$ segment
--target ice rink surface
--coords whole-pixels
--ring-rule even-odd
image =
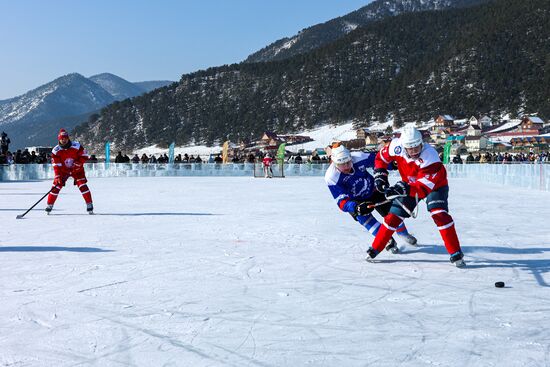
[[[20,220],[15,219],[51,187],[48,181],[0,183],[0,218],[3,230],[0,242],[0,366],[476,366],[550,366],[550,193],[456,179],[450,180],[450,207],[469,267],[460,270],[450,264],[439,235],[422,202],[418,218],[405,222],[419,241],[420,247],[402,246],[402,254],[382,253],[374,264],[364,262],[365,252],[372,240],[371,235],[337,207],[321,177],[274,179],[189,177],[185,178],[106,178],[89,180],[97,215],[87,216],[82,196],[70,182],[62,192],[51,216],[44,214],[44,202]],[[506,288],[494,288],[495,281],[505,281]]]

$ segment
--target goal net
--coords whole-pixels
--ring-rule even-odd
[[[268,169],[268,171],[265,170],[262,162],[254,162],[254,177],[259,178],[265,178],[269,177],[276,178],[285,178],[284,171],[284,161],[274,161]]]

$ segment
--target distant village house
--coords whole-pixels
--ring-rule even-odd
[[[454,119],[452,116],[448,115],[439,115],[435,120],[435,126],[440,127],[451,127],[454,123]]]

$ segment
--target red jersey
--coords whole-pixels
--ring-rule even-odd
[[[423,147],[419,158],[414,160],[408,157],[402,144],[399,138],[392,140],[390,144],[382,149],[376,156],[375,163],[375,168],[387,168],[390,161],[396,161],[402,180],[410,185],[410,196],[414,197],[417,193],[420,199],[424,198],[432,191],[448,185],[446,169],[442,163],[436,150],[429,144],[423,142]]]
[[[274,158],[266,157],[265,157],[262,162],[264,167],[268,167],[271,166],[273,159]]]
[[[67,148],[63,148],[58,145],[52,149],[52,161],[54,172],[56,176],[65,175],[63,176],[71,175],[73,167],[75,163],[79,163],[83,165],[88,159],[89,157],[85,149],[77,142],[71,142],[71,145]]]

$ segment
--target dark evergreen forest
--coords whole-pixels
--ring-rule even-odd
[[[131,149],[156,144],[166,146],[173,141],[178,145],[189,143],[211,143],[228,138],[233,141],[255,139],[265,130],[289,133],[328,123],[337,124],[353,119],[365,127],[373,121],[395,116],[398,125],[404,121],[427,120],[441,113],[464,117],[483,114],[496,117],[502,113],[537,113],[546,120],[550,115],[550,0],[496,0],[487,4],[470,8],[410,13],[372,23],[356,30],[335,42],[311,52],[280,61],[227,65],[183,75],[179,82],[138,97],[111,104],[76,128],[77,137],[92,147],[100,147],[106,139],[114,142],[119,149]]]

